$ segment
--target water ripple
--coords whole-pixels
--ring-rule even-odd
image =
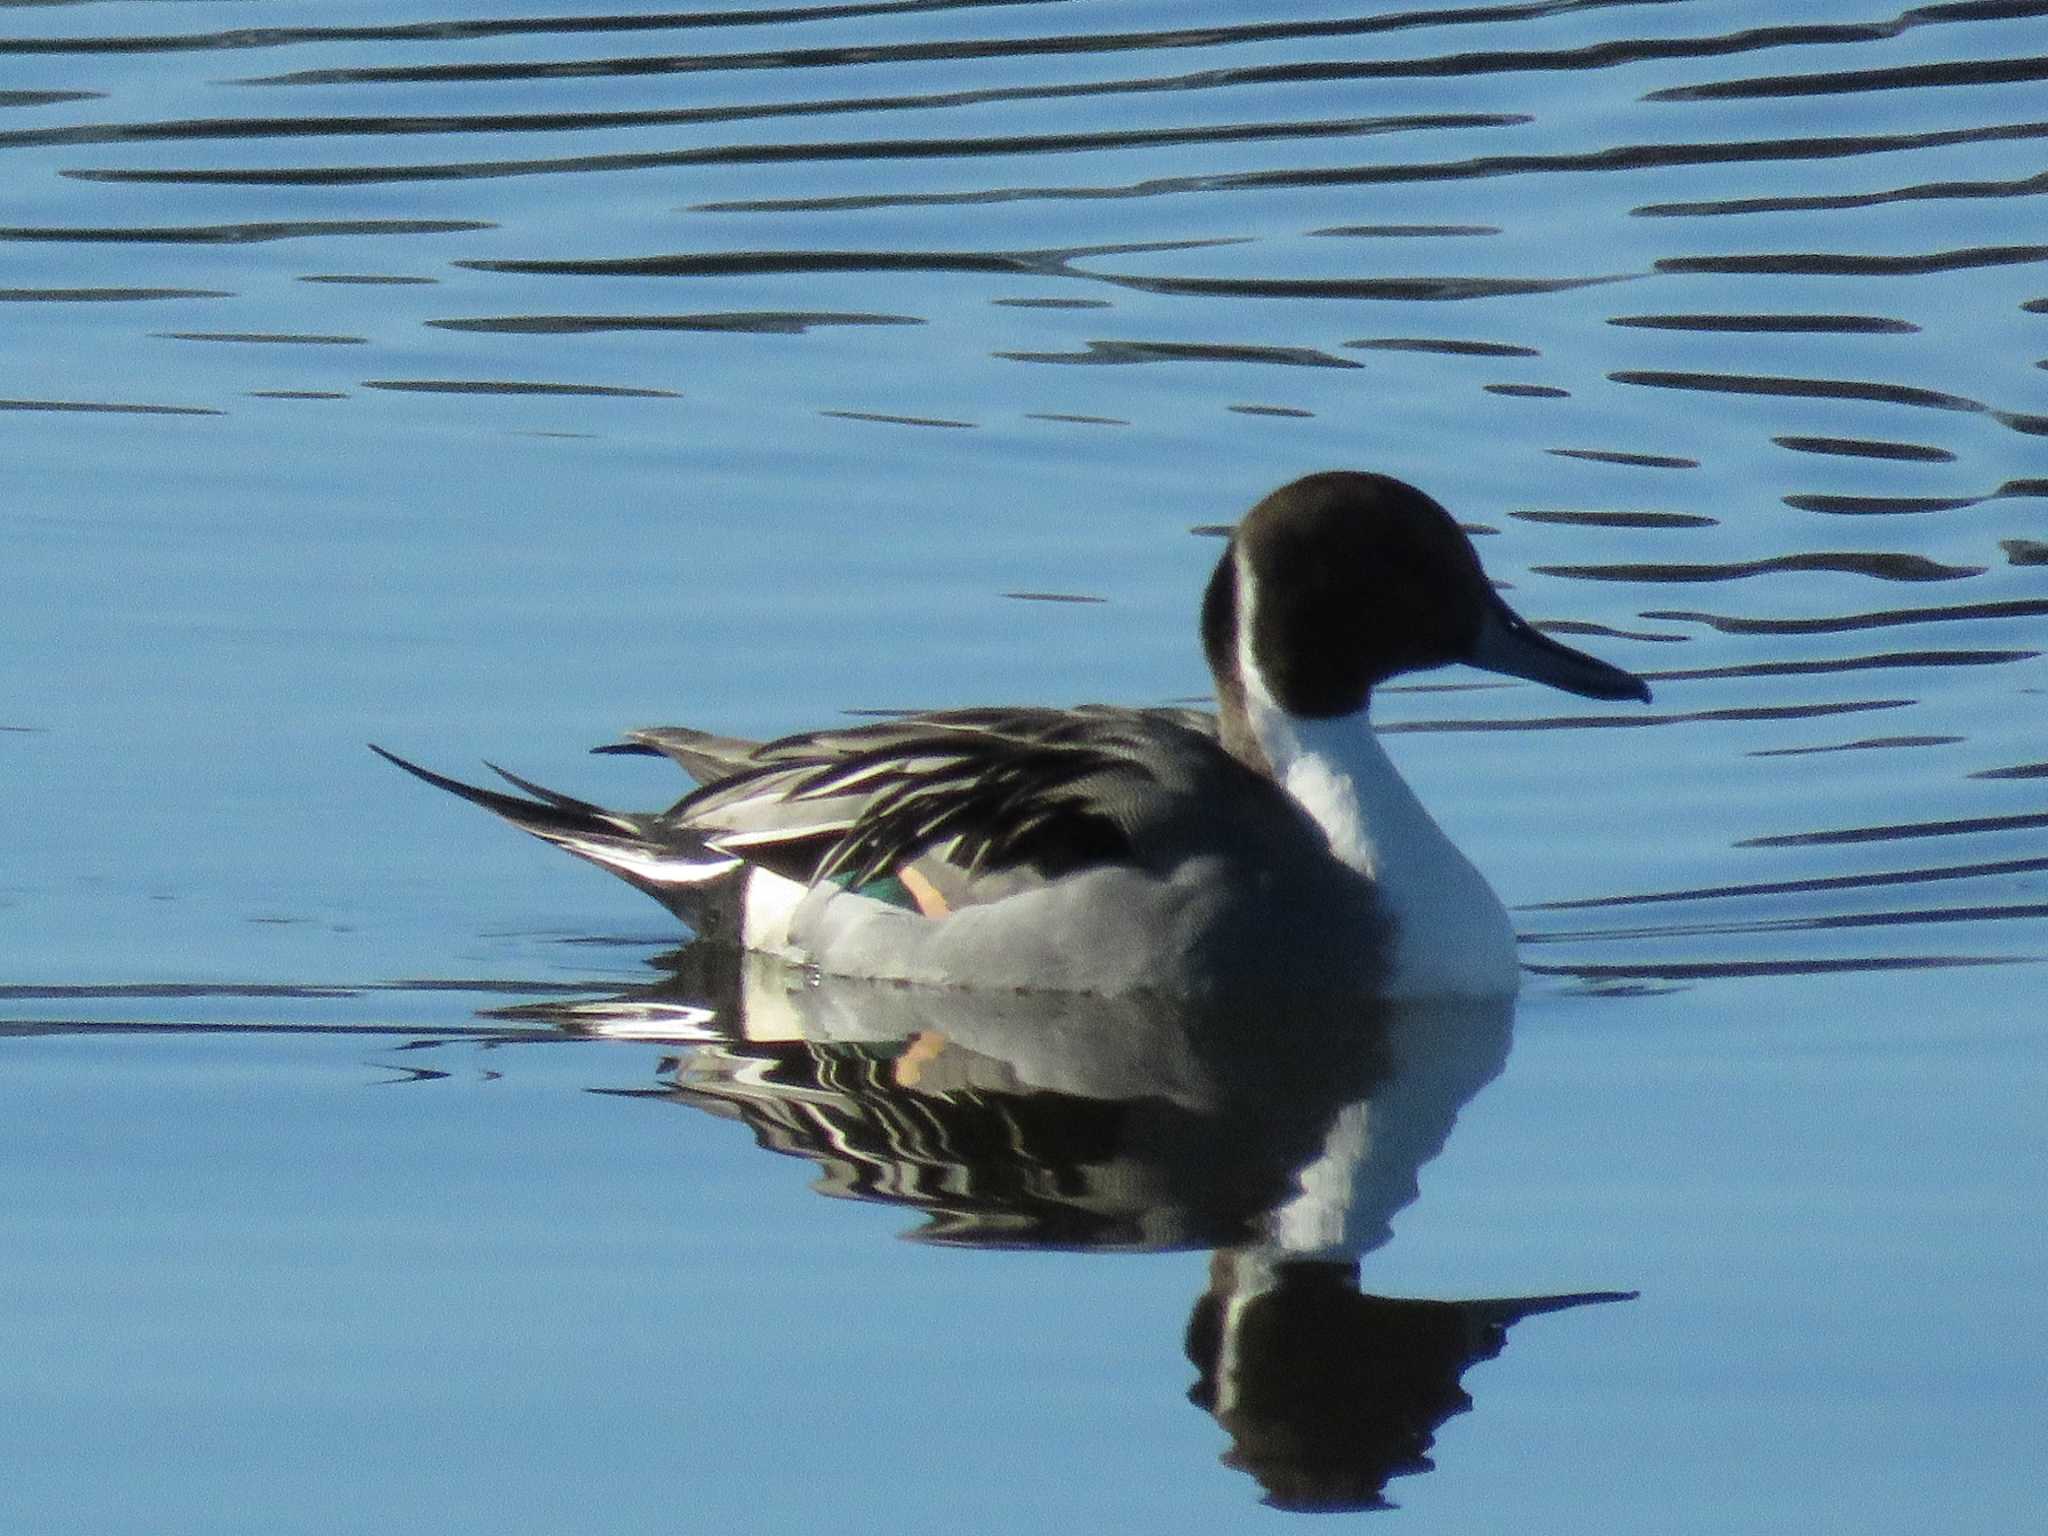
[[[1957,457],[1952,451],[1929,445],[1893,441],[1798,435],[1778,435],[1770,440],[1777,445],[1793,451],[1831,456],[1925,463],[1953,463]]]
[[[1951,624],[1982,620],[2048,617],[2048,599],[2014,599],[1972,604],[1920,607],[1802,618],[1773,618],[1743,617],[1685,610],[1659,610],[1644,613],[1642,617],[1701,624],[1718,632],[1733,635],[1813,635],[1917,624]]]
[[[1705,583],[1735,580],[1786,572],[1830,572],[1860,575],[1877,580],[1914,583],[1951,581],[1985,574],[1987,567],[1946,565],[1919,555],[1847,552],[1814,552],[1735,562],[1689,564],[1644,562],[1601,565],[1542,565],[1530,567],[1536,573],[1584,580],[1656,583]]]
[[[463,332],[540,335],[578,335],[611,332],[688,332],[766,335],[799,335],[819,327],[919,325],[925,322],[914,316],[813,311],[756,311],[715,313],[614,315],[570,314],[428,319],[422,323],[436,329]]]
[[[1623,327],[1743,334],[1911,335],[1919,331],[1919,327],[1903,320],[1874,316],[1839,314],[1669,314],[1608,317],[1607,324]]]
[[[1800,252],[1659,258],[1656,269],[1674,273],[1848,276],[1888,276],[1917,275],[2048,261],[2048,245],[2027,244],[1969,248],[1914,254],[1888,255]]]
[[[1780,99],[1788,97],[2026,82],[2048,79],[2048,57],[1948,59],[1937,63],[1870,69],[1757,77],[1670,88],[1646,93],[1646,101],[1692,101],[1746,99]]]
[[[348,236],[374,237],[475,232],[495,227],[487,222],[467,220],[375,219],[345,219],[337,220],[271,220],[226,224],[183,226],[0,226],[0,241],[54,243],[157,244],[204,244],[237,245],[283,240]]]
[[[1655,388],[1731,394],[1873,402],[1947,411],[1980,412],[1986,408],[1979,402],[1934,389],[1866,380],[1728,374],[1672,370],[1618,370],[1607,375],[1615,382]]]

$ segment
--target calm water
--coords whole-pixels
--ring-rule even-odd
[[[367,4],[0,4],[0,782],[14,811],[0,846],[0,1516],[21,1531],[860,1529],[1269,1529],[1274,1503],[1392,1501],[1412,1529],[2023,1530],[2040,1521],[2042,1089],[2048,575],[2048,4],[1565,3],[1454,8],[920,2],[659,12]],[[1607,709],[1459,672],[1384,695],[1378,710],[1416,786],[1516,910],[1530,976],[1515,1018],[1267,1022],[1287,1048],[1260,1053],[1203,1021],[1022,1019],[760,991],[735,1004],[644,898],[393,774],[366,740],[459,772],[482,756],[594,799],[653,806],[677,790],[661,764],[584,755],[625,725],[676,721],[768,734],[876,707],[1200,696],[1192,611],[1220,523],[1293,474],[1341,464],[1401,473],[1456,509],[1527,614],[1655,682],[1652,710]]]

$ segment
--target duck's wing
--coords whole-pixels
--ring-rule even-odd
[[[734,931],[747,868],[760,868],[805,885],[828,881],[892,897],[934,916],[1101,863],[1148,864],[1170,858],[1189,822],[1203,818],[1204,785],[1247,773],[1225,753],[1199,715],[1087,705],[1080,709],[976,709],[934,712],[756,743],[673,727],[634,732],[623,747],[668,756],[706,782],[666,812],[619,812],[562,794],[494,767],[521,795],[470,785],[373,747],[395,765],[621,877],[706,934]]]
[[[620,740],[591,749],[596,754],[662,756],[672,760],[699,786],[709,786],[762,765],[764,751],[771,760],[787,748],[805,750],[824,737],[852,735],[864,730],[885,733],[908,722],[965,730],[981,730],[1033,737],[1058,734],[1062,726],[1076,717],[1091,719],[1135,718],[1169,723],[1214,739],[1220,733],[1215,713],[1176,705],[1135,709],[1101,705],[1083,705],[1071,710],[1023,708],[970,708],[925,712],[907,711],[871,727],[855,727],[839,732],[817,732],[770,742],[720,735],[685,726],[643,727],[624,732]]]
[[[1212,739],[1153,712],[1092,707],[1081,710],[965,710],[940,712],[785,738],[755,750],[750,766],[683,799],[668,818],[710,849],[739,857],[805,884],[832,881],[858,889],[893,876],[937,892],[946,907],[974,900],[973,883],[992,876],[1053,878],[1096,863],[1143,861],[1144,831],[1160,801],[1183,791],[1192,771],[1223,755]]]

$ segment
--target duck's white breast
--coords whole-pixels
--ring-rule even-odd
[[[1337,859],[1371,881],[1394,927],[1391,962],[1384,992],[1393,997],[1498,996],[1516,992],[1520,975],[1513,928],[1503,905],[1486,880],[1435,822],[1397,771],[1363,712],[1332,719],[1293,718],[1253,697],[1253,724],[1283,786],[1322,828]]]

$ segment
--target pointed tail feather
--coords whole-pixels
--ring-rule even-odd
[[[492,770],[532,798],[523,798],[444,776],[370,743],[380,757],[429,784],[490,811],[522,830],[607,869],[654,898],[705,936],[728,928],[741,882],[742,860],[712,849],[698,837],[663,825],[660,817],[611,812],[584,800],[554,792],[490,764]]]
[[[451,778],[405,759],[371,742],[369,749],[387,761],[427,783],[491,811],[534,835],[552,840],[559,835],[588,834],[603,824],[615,835],[632,835],[633,829],[623,818],[612,817],[593,805],[555,795],[494,768],[516,786],[536,796],[530,801]]]
[[[597,819],[619,821],[595,804],[551,790],[486,760],[485,766],[501,778],[526,794],[564,811],[584,814]]]

